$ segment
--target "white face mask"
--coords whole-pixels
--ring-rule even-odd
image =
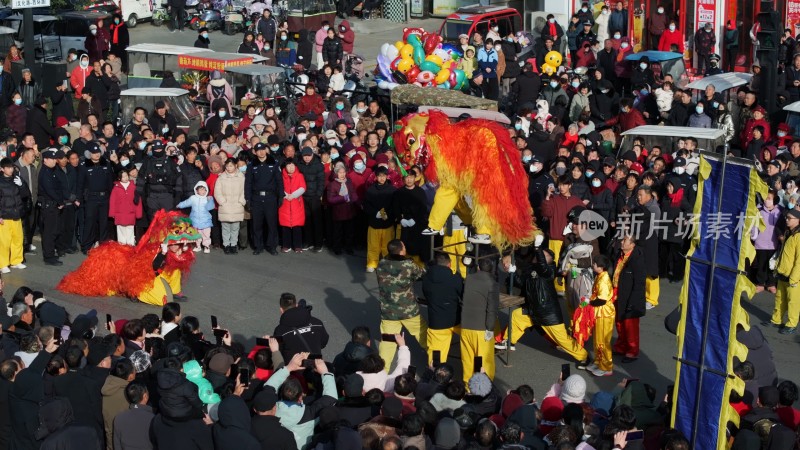
[[[649,64],[644,63],[640,63],[639,66],[642,69],[640,70],[644,70],[647,69],[648,65]]]
[[[501,50],[501,46],[499,45],[495,45],[495,47],[494,47],[496,51],[500,51]]]
[[[329,28],[329,26],[325,25],[327,26],[324,26],[322,27],[324,31],[326,31],[326,33]]]
[[[326,142],[331,146],[335,146],[337,144],[337,140],[335,139],[330,139]]]
[[[626,42],[622,42],[620,45],[624,50],[626,48],[630,45]]]
[[[679,175],[681,175],[686,172],[684,167],[675,167],[673,170],[673,172]]]
[[[331,159],[335,159],[339,157],[339,156],[338,152],[332,152],[331,151],[330,156]]]
[[[301,143],[307,138],[307,134],[303,133],[297,134],[298,142]]]
[[[609,11],[607,10],[602,10],[602,14],[604,15],[608,15],[609,13]]]
[[[226,117],[227,112],[224,110],[220,111],[219,111],[218,115],[221,119],[222,118]]]
[[[621,39],[621,34],[615,34],[614,37],[614,39]]]
[[[664,13],[664,9],[662,8],[658,8],[657,12],[659,13],[657,14],[662,14]]]
[[[552,24],[555,23],[555,19],[553,18],[549,19],[548,18],[548,22]]]
[[[360,173],[364,171],[365,169],[365,165],[363,162],[359,161],[355,163],[354,164],[354,169],[358,172]]]
[[[498,32],[499,31],[499,27],[496,26],[491,29],[495,32]]]
[[[80,61],[80,66],[83,68],[85,68],[89,66],[89,63],[88,59],[85,59]]]
[[[95,29],[91,30],[90,31],[92,35],[96,35],[97,34],[97,30]]]
[[[671,31],[675,31],[676,27],[675,25],[669,25],[669,30]]]
[[[601,185],[601,181],[598,179],[596,179],[592,181],[592,186],[595,187],[600,187]]]

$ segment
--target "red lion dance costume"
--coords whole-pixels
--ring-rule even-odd
[[[181,272],[188,272],[194,260],[194,252],[185,250],[185,245],[201,238],[199,232],[191,226],[190,220],[179,212],[166,212],[162,210],[155,215],[149,228],[135,247],[120,244],[114,241],[106,242],[90,252],[86,260],[74,271],[66,275],[57,286],[60,291],[89,297],[122,296],[159,306],[173,300],[173,295],[181,293]]]
[[[411,114],[400,120],[400,129],[392,136],[399,155],[404,164],[421,166],[426,179],[439,184],[429,218],[427,235],[431,229],[437,233],[444,228],[446,221],[454,209],[463,223],[473,225],[478,235],[490,240],[499,249],[503,250],[510,246],[525,246],[531,243],[538,232],[533,222],[531,206],[528,199],[528,178],[522,164],[519,151],[511,140],[508,131],[495,122],[479,119],[470,119],[454,124],[440,110],[425,113]],[[454,238],[463,242],[463,236]]]

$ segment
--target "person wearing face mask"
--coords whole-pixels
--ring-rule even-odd
[[[562,87],[558,77],[552,77],[547,82],[547,83],[541,92],[541,96],[547,103],[549,107],[549,111],[551,115],[560,119],[565,116],[569,103],[569,97]]]
[[[597,39],[599,43],[603,43],[610,38],[609,21],[611,15],[608,6],[603,5],[600,13],[595,20],[596,28]]]
[[[779,334],[795,334],[800,312],[800,288],[798,288],[800,268],[800,211],[795,207],[787,211],[785,216],[786,224],[786,230],[783,235],[783,244],[780,249],[775,266],[775,274],[777,281],[775,304],[771,320],[761,324],[780,328]],[[784,324],[784,315],[787,315],[787,320]]]
[[[322,114],[325,110],[325,104],[323,98],[316,92],[314,83],[308,83],[305,88],[305,94],[297,103],[295,107],[298,115],[303,116],[312,113],[316,115],[315,123],[319,129],[324,123]]]
[[[320,28],[315,32],[314,39],[314,48],[316,55],[316,64],[318,68],[322,68],[324,65],[324,61],[322,51],[322,47],[327,36],[327,31],[330,27],[330,23],[326,20],[322,22],[322,23]]]
[[[716,41],[716,35],[713,31],[713,25],[707,22],[695,33],[694,42],[694,49],[697,54],[697,69],[699,73],[704,73],[708,63],[709,57],[713,52]]]
[[[776,293],[776,280],[773,272],[769,266],[769,262],[779,245],[778,241],[784,209],[779,203],[778,196],[774,190],[770,190],[762,203],[757,206],[765,226],[764,230],[760,231],[754,226],[751,236],[754,240],[754,244],[756,251],[756,256],[751,267],[750,276],[751,281],[755,284],[757,293],[767,290],[772,293]]]
[[[548,230],[548,247],[555,255],[559,255],[564,241],[565,235],[564,231],[569,222],[568,217],[569,210],[577,206],[583,206],[582,200],[576,196],[572,194],[573,178],[570,174],[563,174],[557,180],[557,186],[549,185],[546,195],[541,207],[542,218],[547,219],[549,225]],[[564,286],[563,282],[556,282],[556,290],[560,292],[564,292]]]
[[[588,2],[583,2],[580,9],[576,13],[578,16],[581,23],[589,22],[592,27],[594,24],[594,15],[592,11]]]
[[[517,101],[516,106],[516,112],[520,113],[525,109],[532,109],[535,104],[535,100],[539,97],[539,93],[541,89],[541,79],[538,73],[535,72],[533,66],[530,62],[526,62],[523,66],[521,75],[517,77],[516,81],[512,86],[512,92]]]
[[[705,113],[706,105],[704,101],[696,103],[695,110],[689,117],[688,126],[694,128],[712,128],[712,120],[709,115]]]
[[[581,115],[591,111],[590,102],[590,96],[591,96],[589,83],[580,83],[578,82],[576,87],[573,83],[573,86],[576,90],[575,96],[573,95],[569,111],[569,119],[573,122],[577,122]]]
[[[501,49],[498,56],[503,59],[503,70],[498,66],[498,76],[501,76],[502,84],[501,95],[504,96],[508,95],[512,84],[521,73],[521,69],[518,62],[517,55],[521,50],[521,47],[517,40],[516,36],[511,32],[500,43]]]
[[[655,12],[651,12],[649,19],[648,30],[650,37],[650,49],[656,50],[659,49],[659,45],[661,37],[668,26],[668,17],[665,13],[665,9],[662,5],[658,5]]]
[[[588,43],[591,47],[597,40],[597,36],[591,31],[592,27],[592,21],[582,21],[583,30],[577,35],[576,40],[576,47],[579,51],[584,45],[584,43]]]
[[[80,99],[84,88],[86,85],[86,81],[93,69],[89,63],[89,56],[86,54],[82,54],[79,59],[79,64],[73,71],[70,77],[70,86],[72,87],[76,99]]]
[[[537,155],[523,156],[523,167],[526,167],[528,171],[528,178],[529,182],[528,189],[528,196],[535,215],[537,219],[537,223],[541,223],[541,206],[548,192],[549,186],[554,186],[555,182],[552,176],[544,169],[544,165]]]
[[[671,20],[668,25],[667,29],[663,33],[659,41],[658,51],[671,51],[672,45],[676,45],[679,53],[684,53],[684,40],[682,32],[678,29],[677,24],[674,20]]]
[[[573,62],[577,60],[577,52],[578,50],[577,37],[583,28],[578,15],[573,13],[566,33],[567,37],[567,48],[570,53],[570,58]],[[547,52],[543,48],[541,52],[537,51],[537,61],[543,60]]]
[[[364,130],[370,131],[374,130],[378,123],[382,123],[388,126],[389,122],[387,117],[380,107],[379,103],[375,100],[370,100],[367,110],[359,113],[360,118],[355,130],[360,132]]]
[[[103,52],[110,49],[107,33],[102,27],[101,20],[97,24],[91,24],[89,27],[89,33],[86,37],[84,45],[87,50],[90,61],[98,61],[103,58]]]
[[[733,72],[735,68],[739,47],[739,32],[735,20],[728,20],[723,37],[725,53],[726,65],[728,71]]]
[[[159,209],[172,210],[175,206],[174,194],[179,175],[178,168],[174,160],[166,154],[163,144],[158,141],[152,144],[152,156],[145,158],[138,175],[136,189],[140,197],[145,199],[148,217],[150,221]]]
[[[276,43],[275,49],[276,61],[278,65],[292,67],[297,60],[297,51],[289,46],[288,32],[284,31],[280,31]]]
[[[194,45],[195,48],[201,48],[208,49],[210,45],[209,32],[208,27],[201,27],[198,31],[198,37],[195,42]]]
[[[179,176],[176,185],[176,197],[179,201],[183,201],[194,195],[194,187],[198,182],[207,180],[210,175],[210,172],[198,155],[197,149],[190,147],[185,151],[183,163],[178,166],[179,170]]]
[[[327,129],[334,129],[341,120],[346,125],[349,130],[356,126],[350,113],[351,105],[345,97],[341,96],[336,96],[333,100],[327,117],[324,123],[324,127]]]
[[[127,26],[121,15],[117,12],[113,17],[112,23],[110,26],[110,52],[120,57],[121,61],[121,67],[123,72],[127,73],[128,69],[128,62],[126,49],[130,44],[130,38]]]
[[[542,35],[552,36],[555,48],[560,48],[562,38],[564,34],[564,31],[560,24],[556,20],[554,14],[548,14],[546,18],[547,22],[544,27],[542,31]]]
[[[630,78],[630,82],[632,86],[655,86],[655,79],[654,74],[650,66],[650,59],[646,56],[642,56],[636,65],[636,69],[632,71]]]
[[[237,53],[259,55],[260,53],[258,48],[255,42],[255,34],[251,31],[247,31],[244,37],[242,42],[238,48]]]

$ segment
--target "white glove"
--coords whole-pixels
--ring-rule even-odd
[[[408,222],[406,219],[401,219],[400,222],[401,226],[404,227],[408,227],[407,221]]]
[[[412,219],[408,219],[407,221],[408,227],[413,227],[415,225],[415,221]]]
[[[162,254],[166,254],[168,250],[168,245],[166,243],[162,243],[161,246],[161,248]]]
[[[185,159],[183,155],[179,155],[177,159],[177,163],[178,165],[182,165]]]
[[[20,186],[22,186],[23,183],[21,177],[17,176],[15,176],[13,181],[15,185]]]
[[[572,223],[570,223],[563,229],[562,234],[565,235],[572,233]]]
[[[494,337],[494,333],[493,330],[485,330],[485,335],[484,337],[486,342],[487,342],[491,341]]]
[[[384,218],[383,217],[380,211],[379,210],[376,214],[376,218],[380,219]]]
[[[511,264],[508,269],[508,273],[515,273],[517,269],[517,267],[513,264]]]
[[[534,245],[536,248],[540,247],[544,240],[544,236],[541,234],[540,234],[536,236],[534,241]]]

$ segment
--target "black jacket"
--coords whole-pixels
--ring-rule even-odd
[[[268,155],[266,159],[262,162],[255,158],[249,167],[245,174],[245,188],[244,193],[246,201],[250,201],[256,199],[263,199],[263,196],[259,196],[259,192],[268,192],[272,195],[276,195],[278,206],[280,206],[283,200],[283,184],[280,166],[272,155]]]
[[[48,121],[46,110],[37,104],[29,109],[26,119],[26,130],[33,135],[37,145],[41,149],[49,147],[50,142],[50,138],[57,140],[57,135],[55,131]]]
[[[373,349],[363,344],[351,341],[346,344],[344,350],[335,357],[333,361],[333,372],[338,377],[345,377],[358,371],[361,361],[368,355],[373,353]]]
[[[338,401],[335,407],[339,418],[348,422],[353,428],[357,428],[359,425],[368,421],[372,418],[372,407],[366,398],[362,396],[360,397],[345,397]]]
[[[120,413],[114,418],[113,425],[113,448],[116,450],[121,450],[130,448],[135,449],[144,449],[151,445],[149,437],[149,430],[154,416],[152,408],[147,405],[132,404],[128,410]]]
[[[549,264],[544,263],[545,259],[544,252],[540,249],[536,249],[536,262],[526,266],[520,263],[519,274],[519,282],[523,288],[525,303],[524,311],[530,316],[536,326],[552,326],[564,323],[561,308],[555,288],[554,281],[556,274],[556,267],[554,262]]]
[[[198,48],[202,48],[209,49],[210,39],[206,38],[201,37],[203,36],[198,36],[194,44],[194,47]]]
[[[101,439],[92,433],[91,428],[74,423],[73,411],[69,401],[61,396],[42,402],[39,415],[40,425],[36,438],[43,439],[40,449],[51,450],[75,449],[88,450],[99,450],[103,447]]]
[[[108,88],[112,82],[109,77],[102,75],[99,76],[92,72],[86,77],[86,87],[90,87],[92,98],[97,98],[103,110],[108,109]]]
[[[611,119],[617,112],[619,101],[619,97],[611,85],[607,80],[603,80],[598,87],[610,90],[604,94],[598,88],[590,98],[590,108],[592,120],[596,122],[604,122]]]
[[[501,43],[501,47],[506,64],[506,68],[502,78],[509,78],[511,79],[516,78],[521,74],[521,69],[517,61],[517,55],[521,50],[520,44],[516,42],[510,42],[504,39]]]
[[[215,450],[211,427],[206,425],[201,419],[196,419],[185,421],[176,421],[165,417],[160,414],[153,418],[149,432],[150,440],[154,449],[161,450]]]
[[[645,85],[649,86],[650,90],[655,90],[655,80],[653,72],[649,67],[642,71],[638,66],[631,72],[631,85],[634,89],[638,86]]]
[[[281,350],[284,361],[290,361],[295,354],[301,352],[308,352],[314,354],[321,354],[323,349],[327,346],[329,336],[322,321],[312,316],[310,309],[306,306],[297,306],[284,312],[279,319],[279,325],[275,328],[273,336],[282,339]]]
[[[259,442],[262,450],[297,450],[297,446],[292,432],[282,426],[279,419],[275,416],[257,415],[251,418],[251,432]]]
[[[7,220],[17,220],[21,219],[26,211],[26,206],[30,201],[30,193],[26,184],[23,182],[21,187],[14,184],[14,179],[16,175],[11,177],[6,177],[0,173],[0,218]]]
[[[517,77],[516,81],[512,86],[512,91],[516,98],[517,111],[524,105],[529,104],[534,105],[539,95],[541,87],[541,79],[538,73],[532,72],[524,72]]]
[[[199,181],[203,181],[208,178],[210,173],[205,166],[201,169],[194,165],[184,161],[179,167],[179,171],[180,173],[176,187],[177,195],[181,201],[185,200],[194,194],[194,187]]]
[[[323,61],[327,64],[334,65],[339,61],[338,65],[343,63],[343,47],[341,39],[334,37],[333,39],[326,37],[323,43],[321,52],[323,57]]]
[[[462,306],[461,323],[462,329],[473,330],[493,330],[499,305],[499,286],[493,275],[487,272],[480,271],[470,275],[464,283],[464,289]]]
[[[259,55],[259,51],[257,46],[254,41],[250,42],[243,41],[238,48],[237,53],[252,54]]]
[[[297,52],[297,63],[301,64],[307,71],[310,68],[313,56],[314,40],[314,34],[310,34],[307,29],[302,29],[299,33]]]
[[[396,190],[388,180],[382,185],[376,182],[366,190],[364,202],[364,213],[370,227],[377,229],[384,229],[392,227],[396,222],[393,209],[393,197]],[[384,211],[386,215],[386,219],[378,218],[377,215],[379,211]]]
[[[148,122],[152,129],[155,134],[159,135],[163,135],[167,134],[162,130],[166,127],[168,127],[168,132],[175,132],[177,129],[177,122],[175,118],[171,113],[167,112],[163,118],[154,111],[149,117]]]
[[[102,396],[100,390],[103,384],[90,376],[87,370],[76,371],[71,370],[66,373],[57,377],[53,382],[54,395],[68,399],[72,407],[75,423],[89,427],[95,430],[99,439],[104,439],[104,425],[102,413]]]
[[[219,419],[212,429],[215,450],[260,450],[261,446],[258,440],[251,433],[251,420],[247,405],[239,396],[229,396],[220,402],[217,410]]]
[[[618,321],[623,319],[643,317],[646,311],[645,290],[645,281],[646,277],[645,262],[645,257],[642,248],[637,245],[633,250],[626,263],[623,268],[615,268],[615,270],[623,270],[619,275],[619,279],[617,292],[616,311]]]
[[[10,393],[13,386],[12,382],[5,379],[0,379],[0,449],[5,450],[9,450],[12,434],[10,401]]]
[[[75,116],[75,114],[71,97],[64,92],[55,91],[51,97],[52,107],[52,121],[54,125],[57,117],[64,117],[71,121]]]
[[[159,412],[164,416],[171,419],[178,420],[201,419],[203,416],[202,410],[203,404],[199,397],[197,385],[187,380],[184,374],[176,370],[164,368],[156,373],[158,390],[160,396],[159,407]]]
[[[39,406],[44,398],[43,382],[41,375],[30,370],[26,369],[17,374],[9,395],[9,405],[11,412],[11,448],[17,450],[38,450],[40,446],[35,436],[39,425]]]
[[[423,294],[428,303],[428,310],[429,328],[434,329],[446,329],[459,324],[461,320],[461,299],[464,289],[464,283],[461,277],[453,273],[450,268],[436,264],[429,267],[422,279],[422,286]]]
[[[136,191],[141,196],[152,193],[173,193],[175,188],[179,173],[175,161],[169,157],[168,158],[162,150],[157,156],[155,152],[152,157],[147,158],[143,161],[136,184]]]
[[[306,190],[303,194],[303,198],[313,198],[320,199],[324,193],[325,189],[325,178],[323,164],[315,157],[313,157],[310,163],[306,164],[305,161],[298,162],[297,167],[304,178],[306,183]]]

